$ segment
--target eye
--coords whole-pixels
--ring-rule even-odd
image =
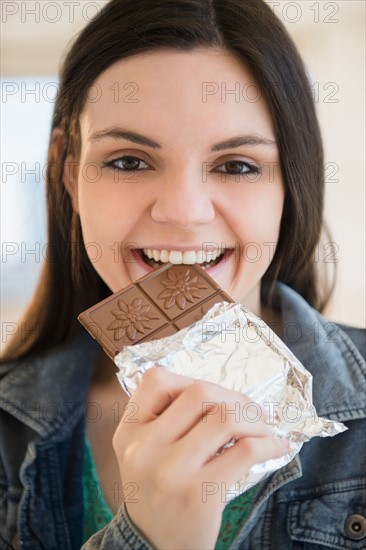
[[[126,172],[133,171],[140,171],[144,170],[149,167],[147,163],[141,159],[135,156],[129,155],[125,155],[102,164],[106,167]],[[145,167],[139,167],[141,163],[145,164]]]
[[[237,160],[229,160],[215,168],[213,171],[229,175],[237,175],[256,174],[260,174],[261,170],[257,167],[250,164],[246,162]]]

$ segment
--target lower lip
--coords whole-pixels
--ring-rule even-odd
[[[226,250],[220,261],[220,262],[205,270],[210,276],[218,274],[223,268],[228,260],[233,254],[235,250]],[[131,255],[135,260],[147,273],[156,270],[144,262],[139,252],[135,249],[131,249]],[[178,264],[181,265],[192,265],[190,264]]]

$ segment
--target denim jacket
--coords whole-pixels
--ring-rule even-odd
[[[280,283],[277,287],[285,330],[284,342],[313,375],[313,399],[318,415],[346,423],[348,430],[332,438],[316,437],[304,444],[299,454],[286,466],[277,471],[261,483],[245,525],[231,546],[231,550],[323,550],[331,548],[341,550],[366,549],[366,494],[365,363],[362,347],[366,344],[364,331],[330,322],[312,308],[293,290]],[[143,550],[153,548],[131,522],[123,505],[110,523],[94,535],[82,547],[83,505],[82,479],[85,429],[85,403],[99,348],[86,332],[73,342],[33,358],[2,365],[0,416],[0,476],[1,490],[0,513],[0,548],[30,550]]]

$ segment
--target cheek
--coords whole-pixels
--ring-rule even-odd
[[[243,245],[252,242],[261,245],[266,241],[276,242],[279,234],[280,225],[282,214],[284,199],[284,195],[282,185],[273,183],[265,186],[261,189],[257,188],[247,189],[240,199],[232,203],[231,207],[227,208],[227,218],[239,241]]]
[[[124,238],[134,220],[135,202],[133,198],[133,194],[124,193],[119,183],[106,184],[103,180],[94,183],[83,180],[79,186],[79,209],[81,225],[83,229],[84,241],[92,240],[98,242],[102,247],[111,246],[117,240],[119,241]]]

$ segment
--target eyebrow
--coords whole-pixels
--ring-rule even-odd
[[[149,138],[138,133],[120,128],[114,127],[92,133],[88,141],[94,142],[105,138],[120,139],[124,139],[140,145],[144,145],[153,149],[161,149],[161,144]],[[254,134],[236,136],[215,144],[211,148],[211,152],[215,152],[233,148],[237,148],[244,145],[255,146],[266,146],[270,147],[276,145],[275,141],[263,137],[255,134]]]

